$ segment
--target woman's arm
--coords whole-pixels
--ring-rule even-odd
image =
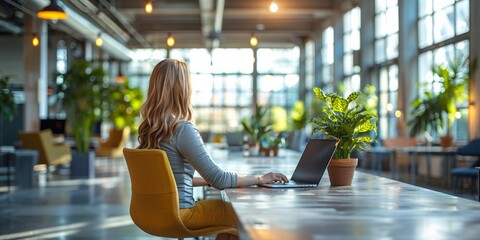
[[[199,186],[205,186],[209,185],[209,183],[205,181],[202,177],[193,177],[193,185],[194,187]]]
[[[280,173],[274,173],[270,172],[262,176],[237,176],[237,187],[246,187],[254,185],[264,184],[268,183],[272,183],[273,181],[288,182],[288,178],[284,175]],[[193,186],[204,186],[211,185],[201,177],[194,177],[193,180]]]
[[[270,172],[262,176],[237,176],[237,187],[247,187],[249,186],[262,184],[271,183],[275,181],[285,182],[286,183],[288,182],[288,178],[283,174]]]

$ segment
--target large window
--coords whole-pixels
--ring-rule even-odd
[[[333,91],[333,86],[334,78],[333,74],[334,54],[334,31],[333,27],[328,27],[323,31],[322,38],[321,59],[322,57],[322,74],[321,83],[320,87],[326,91]]]
[[[423,48],[433,44],[438,43],[469,31],[469,0],[443,0],[439,1],[429,0],[419,0],[419,20],[418,24],[419,34],[419,47]]]
[[[258,104],[264,106],[278,106],[283,108],[287,111],[293,106],[298,99],[299,95],[299,77],[298,73],[299,65],[299,48],[293,48],[291,49],[259,49],[257,54],[258,66],[258,78],[257,82],[258,96]]]
[[[359,53],[360,47],[360,39],[361,17],[361,12],[359,7],[356,7],[346,13],[343,17],[343,22],[344,28],[343,37],[344,49],[343,66],[344,78],[343,82],[344,88],[344,94],[347,95],[355,91],[359,91],[361,86],[359,71],[360,73],[360,67],[359,63],[360,57]]]
[[[418,33],[419,46],[418,73],[419,77],[418,84],[418,94],[422,94],[426,89],[436,92],[440,91],[440,86],[435,82],[436,77],[432,72],[432,66],[446,65],[450,62],[461,57],[469,56],[469,45],[468,36],[470,27],[469,0],[444,0],[440,1],[426,0],[419,0],[418,24],[419,34]],[[468,116],[468,101],[456,104],[459,110],[456,115],[457,119],[454,123],[453,130],[453,135],[457,141],[468,141],[468,126],[467,122]]]
[[[398,8],[398,4],[397,0],[386,1],[382,0],[376,0],[375,7],[375,63],[381,63],[394,58],[398,57],[398,35],[399,25]]]
[[[379,135],[381,139],[393,138],[399,136],[398,122],[397,118],[401,116],[401,111],[398,107],[398,84],[399,86],[397,61],[398,53],[398,37],[399,25],[398,2],[397,0],[386,1],[382,0],[375,0],[375,63],[378,70],[378,85],[379,101],[378,105],[379,121]]]
[[[421,94],[427,89],[437,93],[441,90],[441,87],[437,81],[438,76],[434,75],[431,68],[426,68],[429,66],[445,65],[451,62],[455,59],[460,59],[463,57],[468,56],[469,48],[469,44],[468,40],[463,40],[463,41],[437,48],[434,50],[422,53],[419,57],[419,94]],[[456,115],[456,120],[453,126],[453,137],[458,141],[468,141],[468,101],[466,100],[465,102],[457,104],[458,112]],[[438,137],[437,135],[432,137]]]
[[[189,64],[192,74],[192,83],[193,87],[192,104],[194,108],[194,120],[198,129],[202,132],[206,131],[216,133],[222,133],[228,131],[241,130],[241,119],[251,115],[253,106],[254,76],[257,76],[256,82],[258,91],[257,100],[260,105],[265,106],[282,108],[286,111],[292,107],[299,97],[299,77],[298,73],[299,63],[299,48],[285,49],[258,49],[257,58],[257,69],[258,74],[254,74],[254,53],[251,48],[243,49],[215,49],[210,53],[205,49],[170,49],[170,57],[183,60]],[[141,85],[146,91],[148,87],[149,78],[154,66],[160,61],[166,57],[166,50],[142,49],[144,50],[136,50],[130,67],[129,76],[133,84]]]

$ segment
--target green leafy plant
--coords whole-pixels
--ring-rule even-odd
[[[92,63],[82,60],[73,61],[71,68],[64,74],[58,74],[63,77],[64,82],[57,86],[59,100],[67,113],[67,122],[72,129],[76,142],[77,152],[88,152],[89,148],[90,138],[93,132],[93,124],[97,121],[101,119],[102,112],[101,108],[105,98],[105,90],[104,77],[107,75],[101,67],[94,67]]]
[[[407,122],[410,129],[410,136],[414,136],[425,131],[437,133],[441,130],[445,128],[447,137],[451,135],[451,129],[455,119],[455,114],[457,111],[457,104],[464,102],[469,98],[466,90],[469,80],[468,59],[465,58],[461,60],[455,59],[447,65],[442,65],[434,66],[432,70],[436,77],[433,84],[440,87],[440,91],[425,90],[422,95],[418,95],[412,102],[411,118]]]
[[[133,134],[137,133],[140,111],[143,101],[144,95],[140,87],[131,87],[127,79],[124,83],[120,84],[115,84],[110,86],[107,91],[107,110],[108,108],[107,118],[116,128],[121,129],[128,126]]]
[[[263,148],[269,149],[270,148],[275,148],[284,147],[285,145],[285,139],[281,137],[269,136],[270,135],[265,135],[260,138],[260,142]]]
[[[303,101],[297,101],[294,105],[291,111],[291,120],[292,124],[291,125],[294,130],[300,130],[304,128],[308,122],[308,113],[304,105]]]
[[[359,93],[355,92],[351,94],[346,98],[341,97],[336,93],[325,93],[319,88],[314,88],[313,90],[320,107],[319,115],[312,119],[311,122],[314,128],[313,132],[321,132],[325,134],[327,138],[333,138],[339,140],[334,156],[335,159],[350,159],[352,151],[357,150],[363,150],[370,146],[376,135],[377,123],[377,116],[373,113],[366,110],[364,106],[357,104]]]
[[[12,92],[10,89],[9,80],[9,76],[4,74],[0,73],[0,112],[2,116],[2,119],[7,119],[5,120],[12,121],[13,117],[16,112],[16,105],[14,101],[14,97]]]
[[[243,119],[241,123],[242,123],[245,132],[249,134],[251,138],[251,142],[254,143],[259,142],[260,138],[261,137],[271,131],[271,123],[267,120],[263,119],[269,111],[267,109],[257,105],[255,105],[255,110],[254,114],[250,119],[246,118]]]

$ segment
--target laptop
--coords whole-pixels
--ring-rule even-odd
[[[313,188],[317,187],[333,156],[337,144],[337,140],[331,139],[310,139],[307,144],[297,165],[291,178],[288,183],[282,183],[278,182],[269,184],[262,184],[261,187],[278,188]]]

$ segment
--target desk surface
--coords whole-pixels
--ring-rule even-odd
[[[377,176],[356,172],[351,186],[331,188],[326,172],[318,188],[310,189],[270,189],[257,187],[225,190],[222,194],[226,200],[231,202],[240,222],[242,239],[406,239],[477,239],[480,234],[480,203],[460,198]],[[251,173],[258,174],[269,169],[282,171],[287,174],[291,174],[298,160],[299,154],[287,154],[277,158],[248,158],[233,154],[223,154],[215,158],[219,165],[229,170],[233,170],[245,174]]]

